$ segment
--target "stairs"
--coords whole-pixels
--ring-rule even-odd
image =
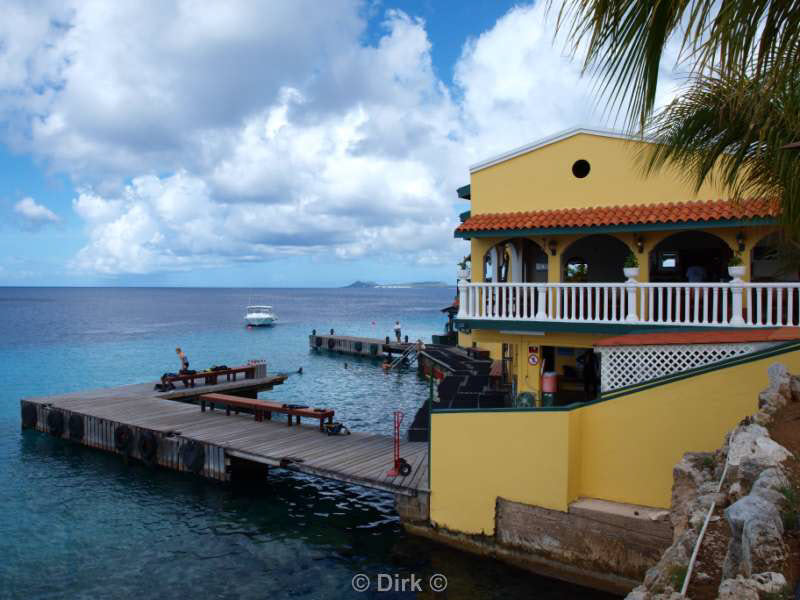
[[[403,353],[393,360],[388,369],[391,370],[395,368],[401,364],[405,361],[409,363],[417,358],[417,350],[416,345],[411,345],[405,349]]]

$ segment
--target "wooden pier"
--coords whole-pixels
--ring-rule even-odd
[[[408,342],[398,342],[384,339],[333,334],[325,334],[313,332],[309,337],[309,345],[312,350],[327,351],[344,354],[380,358],[396,356],[401,354],[409,347],[415,345],[416,339]]]
[[[285,375],[176,389],[165,393],[153,392],[153,383],[132,385],[21,400],[22,425],[75,442],[178,471],[186,471],[219,481],[235,480],[240,472],[265,478],[268,467],[276,467],[392,492],[399,498],[428,493],[428,443],[401,442],[401,455],[413,468],[406,477],[389,477],[387,473],[393,464],[393,439],[389,436],[355,432],[350,435],[331,436],[320,432],[318,424],[301,424],[288,427],[285,420],[255,421],[252,414],[225,414],[224,410],[202,410],[191,400],[207,393],[221,393],[253,397],[258,391],[283,382]]]

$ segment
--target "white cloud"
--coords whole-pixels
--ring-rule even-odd
[[[498,20],[493,28],[466,43],[455,71],[455,80],[463,91],[462,109],[468,130],[481,140],[480,157],[503,151],[569,127],[591,123],[597,119],[590,81],[580,77],[580,62],[571,60],[564,52],[564,41],[553,39],[553,23],[547,19],[545,1],[532,6],[517,7]]]
[[[450,264],[463,254],[463,242],[454,240],[456,188],[467,181],[470,162],[592,118],[589,84],[580,80],[578,69],[552,41],[552,24],[546,24],[543,3],[514,8],[488,31],[465,44],[452,88],[437,78],[432,66],[431,45],[423,22],[393,9],[384,13],[383,34],[375,45],[364,45],[363,6],[355,0],[200,3],[190,2],[110,3],[97,0],[61,5],[12,3],[0,25],[0,120],[7,122],[5,141],[44,160],[50,168],[68,173],[81,190],[72,208],[85,223],[88,241],[70,263],[78,270],[108,274],[156,272],[303,254],[332,255],[347,259],[369,255],[424,265]]]
[[[38,203],[31,197],[25,197],[15,204],[13,208],[14,212],[22,218],[25,225],[28,226],[38,227],[50,223],[57,223],[61,220],[57,215],[45,206]]]

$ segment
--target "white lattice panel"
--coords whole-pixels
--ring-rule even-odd
[[[644,382],[711,364],[727,359],[744,355],[775,345],[772,341],[750,343],[668,345],[638,346],[618,346],[595,348],[601,355],[601,389],[605,392]]]

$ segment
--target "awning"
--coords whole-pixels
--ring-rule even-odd
[[[779,215],[779,203],[773,199],[763,198],[752,198],[736,202],[725,200],[702,201],[640,205],[624,205],[600,207],[547,210],[525,212],[491,213],[472,215],[456,229],[455,237],[469,237],[477,233],[489,234],[495,232],[568,233],[564,230],[624,227],[629,228],[638,226],[645,227],[655,225],[698,223],[703,224],[760,220],[772,221]]]
[[[774,342],[800,340],[800,329],[793,327],[779,327],[781,328],[757,329],[738,329],[726,331],[718,330],[711,330],[687,332],[661,332],[641,334],[630,334],[601,339],[593,343],[597,347],[653,345],[741,343],[754,342]]]

